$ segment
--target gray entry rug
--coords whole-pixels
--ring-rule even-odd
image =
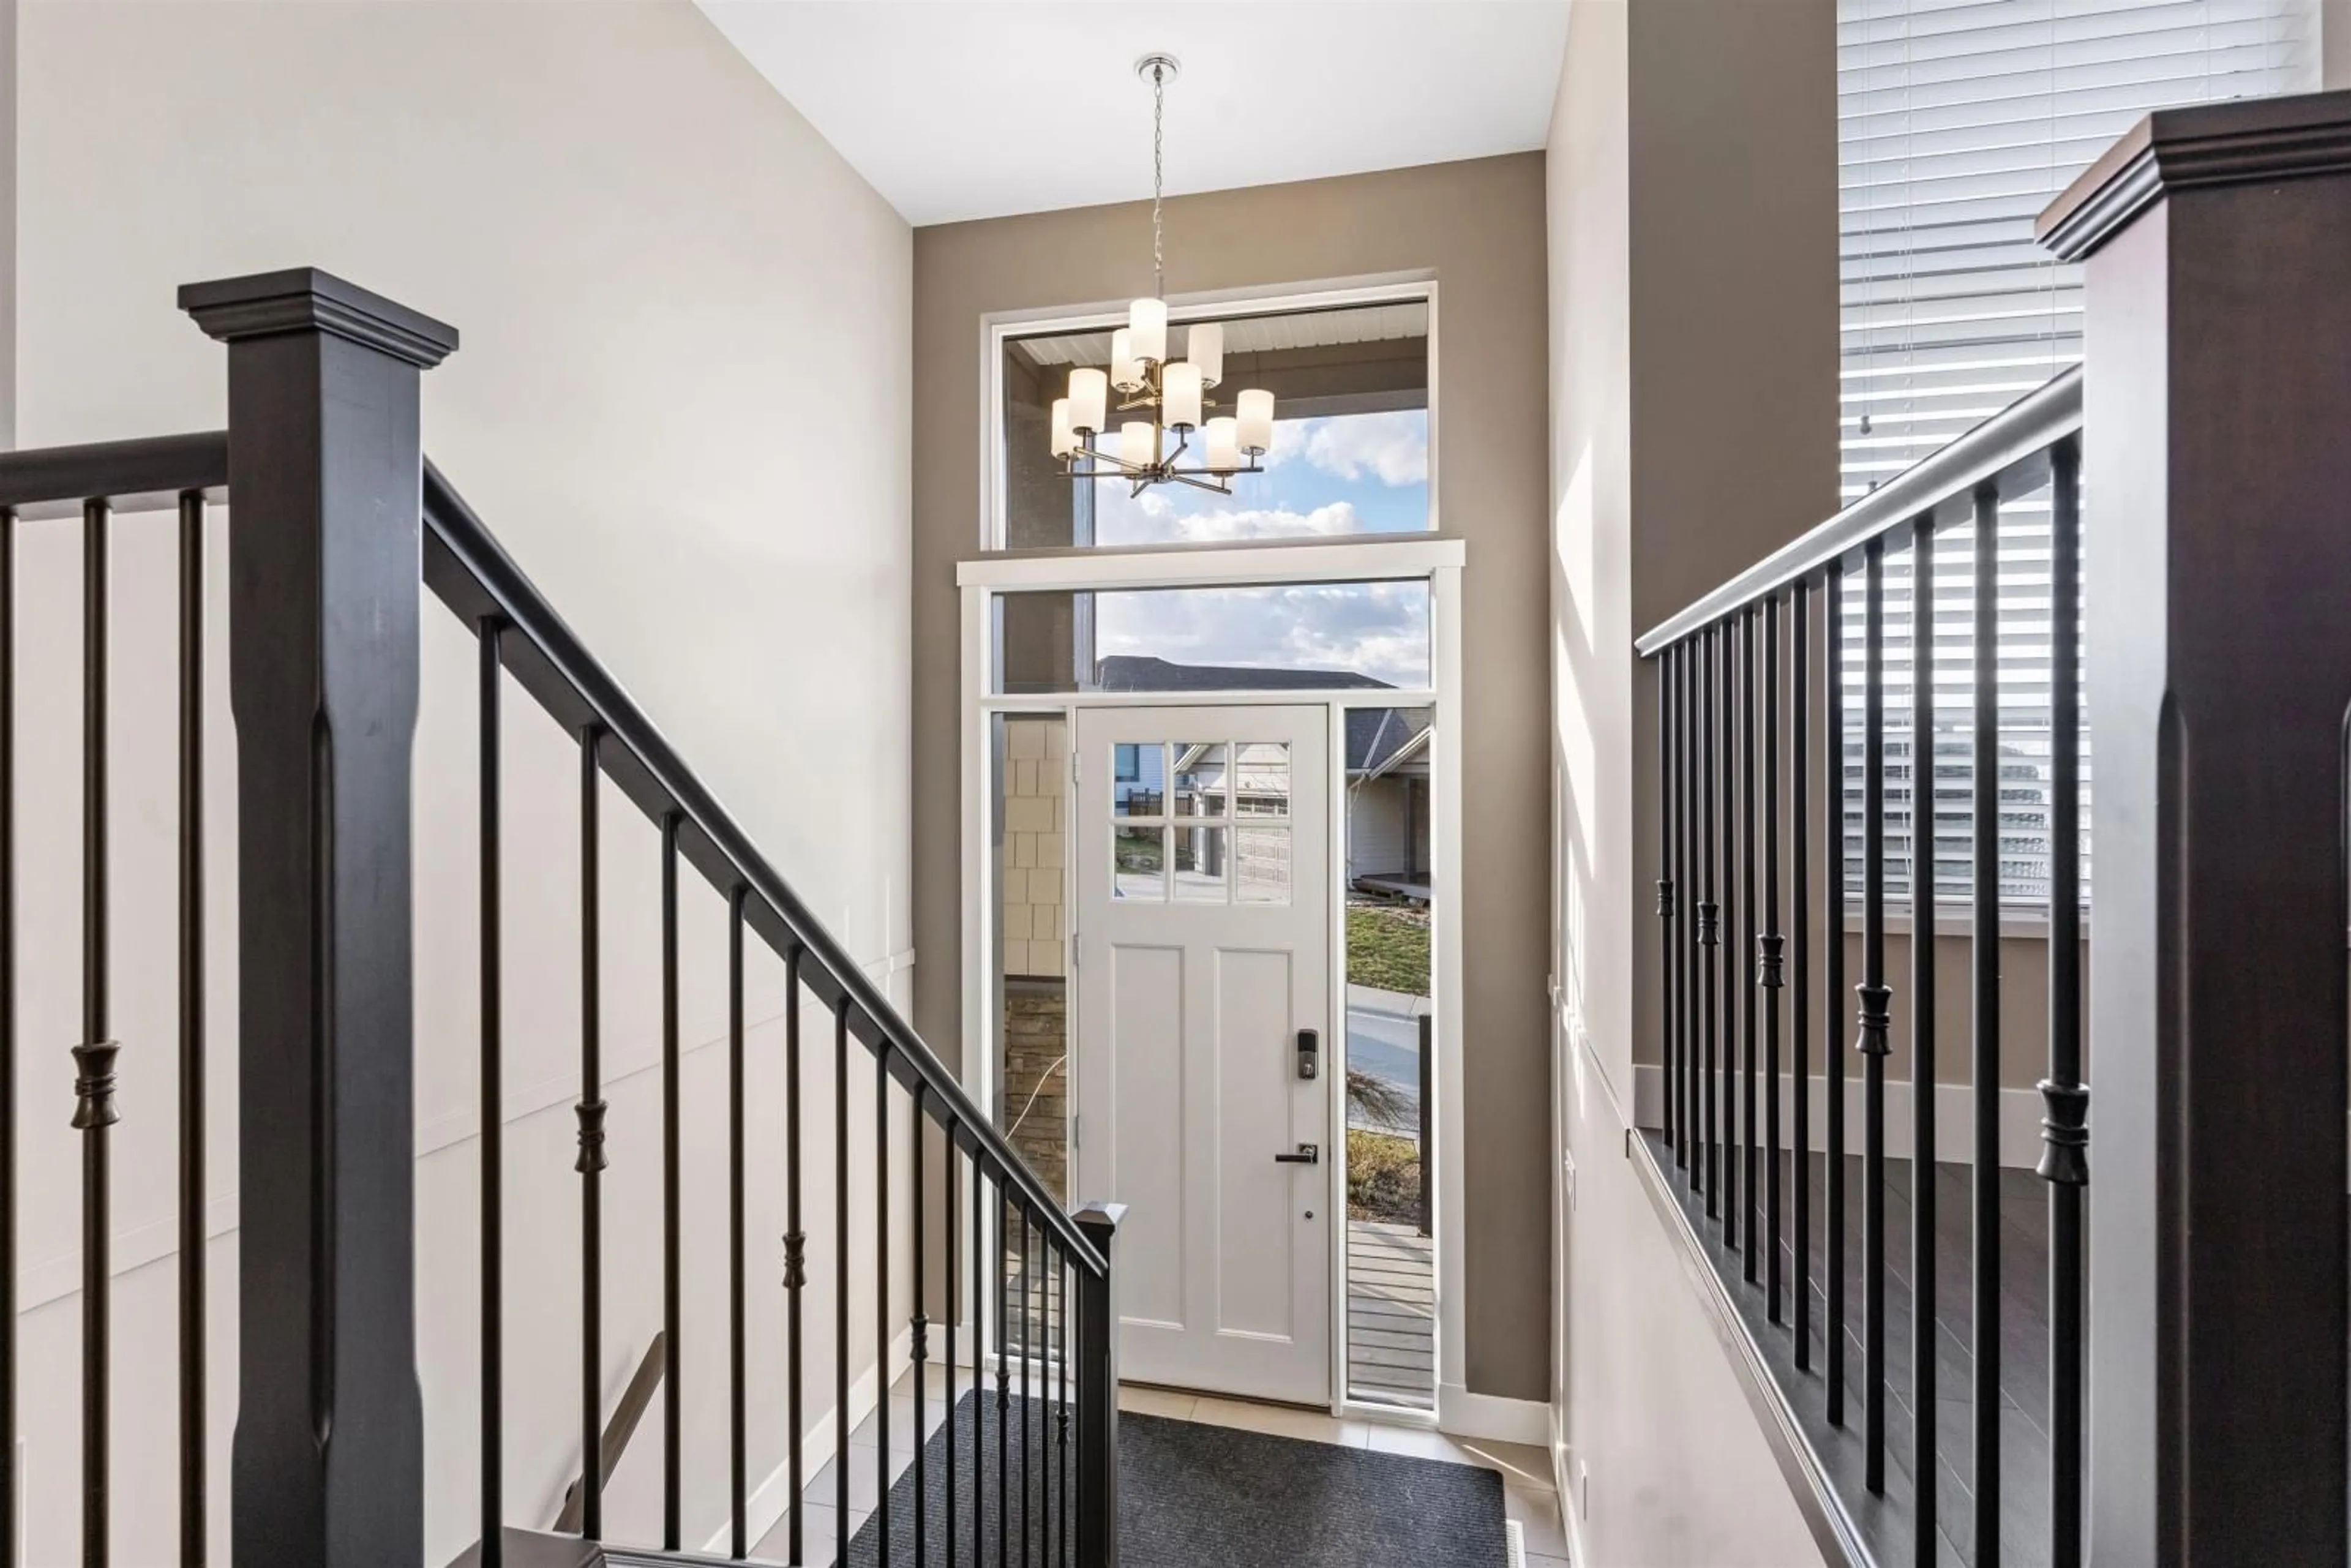
[[[1504,1568],[1510,1560],[1500,1476],[1487,1469],[1157,1417],[1120,1416],[1121,1568]],[[1063,1452],[1052,1405],[1014,1398],[1001,1433],[993,1398],[977,1402],[967,1393],[955,1414],[955,1519],[948,1518],[948,1428],[934,1433],[924,1452],[924,1568],[964,1568],[977,1562],[1007,1568],[1084,1568],[1064,1534],[1074,1515],[1074,1448]],[[888,1511],[889,1564],[914,1568],[916,1471],[911,1465],[891,1490]],[[851,1542],[852,1568],[880,1568],[884,1517],[878,1510]],[[978,1473],[975,1475],[974,1418],[978,1421]],[[983,1555],[975,1558],[974,1519]]]

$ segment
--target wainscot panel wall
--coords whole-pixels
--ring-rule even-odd
[[[225,360],[173,306],[182,282],[319,265],[458,325],[463,346],[424,384],[424,440],[506,543],[809,900],[904,1006],[908,977],[910,230],[690,5],[24,4],[19,68],[18,435],[25,445],[217,427],[225,421]],[[171,521],[129,517],[120,524],[116,590],[118,1018],[115,1534],[118,1562],[159,1563],[175,1531],[172,1397],[166,1366],[141,1349],[172,1344]],[[506,717],[507,1494],[511,1523],[545,1526],[576,1469],[579,1225],[572,1100],[579,1082],[577,750],[529,703],[509,701]],[[70,525],[27,525],[23,739],[22,1145],[28,1190],[62,1195],[24,1239],[26,1561],[72,1560],[78,1488],[68,1045],[76,1038],[78,554]],[[447,1562],[475,1536],[476,1000],[473,638],[435,605],[425,606],[423,698],[416,749],[419,1369],[428,1425],[427,1561]],[[608,793],[604,847],[607,1398],[614,1398],[659,1322],[657,835]],[[215,1560],[225,1561],[235,1333],[234,733],[219,681],[212,717],[211,1514]],[[684,899],[684,1209],[688,1278],[724,1278],[724,910],[715,894]],[[724,1291],[689,1291],[682,1360],[688,1544],[701,1546],[723,1522],[726,1482]],[[755,1389],[782,1385],[780,1137],[755,1139],[748,1154]],[[780,967],[752,965],[749,1125],[781,1128]],[[658,1422],[648,1423],[613,1479],[606,1521],[615,1539],[659,1539]],[[752,1403],[750,1475],[756,1488],[783,1452],[779,1403]],[[830,1168],[830,1053],[806,1091],[815,1107],[807,1159]],[[810,1271],[830,1278],[829,1214],[811,1228]],[[831,1365],[827,1314],[812,1313],[810,1365]],[[874,1312],[859,1302],[852,1354],[871,1358]],[[225,625],[225,582],[212,582],[215,631]]]
[[[1465,929],[1466,1345],[1448,1346],[1441,1377],[1477,1394],[1531,1401],[1546,1397],[1547,1239],[1544,811],[1543,158],[1532,153],[1169,199],[1165,208],[1168,297],[1217,290],[1266,290],[1404,273],[1437,279],[1437,509],[1443,529],[1468,540],[1464,585],[1464,848],[1459,911]],[[924,228],[915,232],[915,942],[928,960],[917,975],[915,1024],[944,1051],[967,1037],[953,957],[959,939],[958,614],[953,565],[981,549],[981,319],[991,312],[1115,304],[1152,291],[1150,204],[1142,202]]]
[[[1552,423],[1551,559],[1555,841],[1557,1169],[1562,1213],[1554,1258],[1560,1301],[1555,1454],[1580,1563],[1793,1565],[1820,1557],[1706,1309],[1628,1155],[1638,1063],[1657,1061],[1654,687],[1634,660],[1634,637],[1720,579],[1827,516],[1835,507],[1837,300],[1834,0],[1725,6],[1709,0],[1577,0],[1549,143]]]

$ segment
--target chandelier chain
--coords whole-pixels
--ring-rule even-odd
[[[1154,298],[1165,298],[1162,200],[1164,179],[1164,134],[1165,67],[1155,63],[1153,69],[1155,100],[1154,118],[1154,204],[1153,220],[1155,281]]]

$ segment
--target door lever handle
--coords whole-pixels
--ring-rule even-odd
[[[1274,1156],[1275,1163],[1314,1165],[1319,1163],[1320,1152],[1318,1144],[1302,1143],[1297,1145],[1296,1153],[1279,1154]]]

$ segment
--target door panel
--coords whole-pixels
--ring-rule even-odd
[[[1075,925],[1080,1181],[1087,1192],[1130,1205],[1121,1239],[1123,1371],[1134,1380],[1315,1404],[1329,1399],[1331,1234],[1326,1166],[1277,1161],[1308,1144],[1331,1159],[1328,1083],[1299,1077],[1296,1040],[1301,1029],[1329,1038],[1328,714],[1322,707],[1086,709],[1078,719]]]
[[[1116,1161],[1099,1190],[1119,1192],[1134,1211],[1165,1215],[1166,1223],[1132,1234],[1149,1237],[1150,1246],[1120,1249],[1122,1309],[1128,1317],[1181,1330],[1186,1322],[1184,1283],[1187,1262],[1185,1242],[1186,1196],[1182,1181],[1187,1061],[1182,1046],[1185,1019],[1185,955],[1181,947],[1121,945],[1108,950],[1109,989],[1114,999],[1109,1062],[1123,1082],[1117,1086],[1111,1150]]]

